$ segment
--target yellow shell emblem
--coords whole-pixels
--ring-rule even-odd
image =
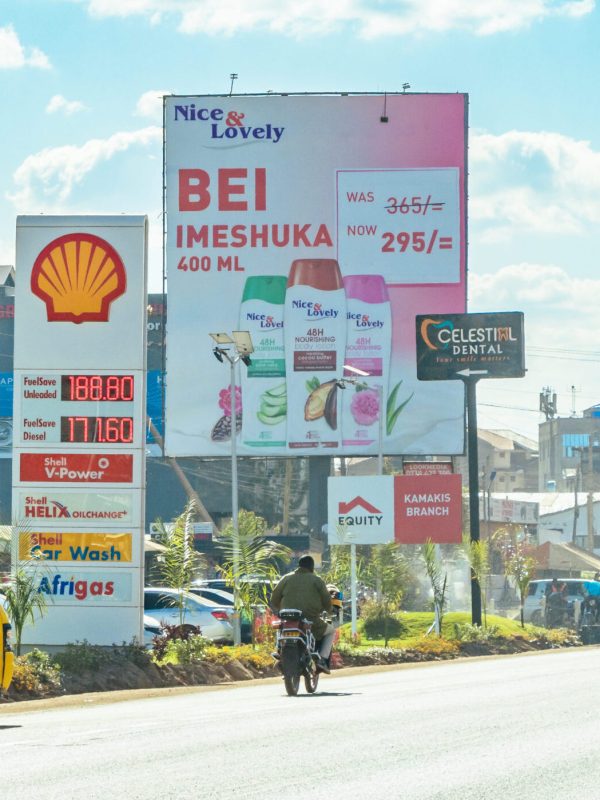
[[[46,304],[48,321],[70,321],[78,324],[86,321],[108,322],[111,302],[123,294],[126,288],[126,274],[122,259],[112,245],[100,237],[85,233],[65,235],[51,241],[36,258],[31,275],[31,291]]]

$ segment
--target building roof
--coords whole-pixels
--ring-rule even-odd
[[[512,492],[508,493],[496,492],[492,492],[490,496],[495,499],[507,499],[522,502],[534,502],[539,504],[539,517],[563,511],[574,507],[574,492]],[[588,492],[579,492],[577,495],[577,502],[578,506],[585,506],[587,502]],[[600,502],[600,492],[593,492],[593,502]]]
[[[15,286],[15,272],[14,268],[10,265],[0,265],[0,286]]]
[[[504,450],[514,450],[516,446],[538,453],[538,443],[534,440],[509,430],[494,430],[478,428],[478,438],[484,440],[497,449]]]
[[[564,571],[566,570],[579,572],[584,571],[600,571],[600,558],[585,550],[571,543],[556,543],[546,542],[537,548],[534,555],[540,568],[550,570]]]

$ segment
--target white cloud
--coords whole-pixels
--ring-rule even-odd
[[[21,43],[17,34],[12,25],[8,25],[4,27],[0,27],[0,69],[16,69],[29,66],[48,70],[51,66],[49,59],[39,48],[33,47],[25,48]]]
[[[259,29],[296,36],[333,31],[349,25],[366,38],[394,35],[407,35],[429,31],[440,32],[461,29],[482,36],[523,29],[548,17],[581,17],[593,12],[596,0],[489,0],[485,3],[477,3],[471,0],[357,0],[252,0],[120,0],[86,0],[90,14],[97,17],[143,15],[156,25],[168,14],[178,17],[180,30],[188,34],[204,33],[210,35],[226,34]]]
[[[529,263],[525,262],[506,266],[493,273],[481,275],[470,273],[469,306],[471,310],[496,310],[502,306],[529,307],[531,313],[542,313],[547,325],[553,314],[561,312],[593,315],[597,318],[597,310],[600,305],[600,279],[577,278],[570,274],[562,267],[554,265]]]
[[[150,90],[141,95],[137,102],[135,112],[137,116],[150,118],[158,121],[162,121],[163,107],[163,95],[171,94],[170,90]]]
[[[470,191],[470,213],[472,220],[482,223],[485,230],[479,238],[487,242],[505,238],[511,229],[545,233],[579,234],[590,224],[597,225],[600,221],[600,152],[593,150],[589,142],[573,139],[557,133],[511,131],[501,135],[477,134],[470,138],[469,161],[471,178]]]
[[[60,94],[52,97],[45,109],[47,114],[61,112],[68,116],[70,116],[81,111],[86,110],[86,106],[79,101],[70,101]]]
[[[162,143],[162,127],[151,126],[140,130],[129,132],[118,132],[106,139],[92,139],[80,146],[65,146],[45,149],[26,158],[14,173],[13,178],[16,188],[15,192],[6,195],[19,212],[39,211],[41,207],[50,210],[64,202],[69,198],[75,186],[81,183],[86,176],[101,163],[108,161],[116,155],[136,146],[146,147]]]

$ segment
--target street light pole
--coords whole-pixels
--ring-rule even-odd
[[[233,588],[234,606],[233,620],[234,636],[234,642],[236,646],[241,644],[241,626],[239,596],[239,519],[238,496],[237,449],[237,421],[235,368],[239,358],[232,358],[230,362],[230,387],[231,409],[231,485],[233,543],[234,541],[233,556],[234,584]]]
[[[350,573],[351,591],[351,631],[353,637],[357,634],[357,568],[356,547],[356,543],[350,543]],[[378,394],[379,410],[377,473],[379,477],[383,474],[383,420],[384,416],[383,401],[383,385],[379,384],[376,387]],[[372,388],[368,383],[351,377],[343,377],[336,381],[338,388],[345,389],[347,384],[358,386],[364,389]],[[360,375],[368,377],[368,373],[350,367],[345,365],[345,369],[350,369]]]
[[[241,645],[241,628],[239,590],[240,551],[239,544],[239,512],[238,489],[237,448],[236,365],[242,360],[248,367],[251,363],[250,355],[254,350],[250,334],[245,331],[233,331],[231,336],[226,333],[209,334],[216,344],[212,352],[221,363],[225,357],[230,366],[231,450],[231,492],[233,543],[233,586],[234,608],[232,619],[235,645]]]

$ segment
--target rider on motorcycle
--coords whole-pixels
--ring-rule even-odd
[[[330,673],[328,662],[332,647],[334,635],[334,626],[322,619],[321,614],[325,612],[330,613],[332,608],[332,599],[325,582],[314,573],[314,559],[308,555],[300,557],[297,570],[283,576],[273,591],[270,600],[270,604],[274,611],[278,612],[283,608],[293,608],[301,610],[305,617],[312,622],[312,628],[317,644],[317,648],[320,657],[317,665],[318,671]]]

